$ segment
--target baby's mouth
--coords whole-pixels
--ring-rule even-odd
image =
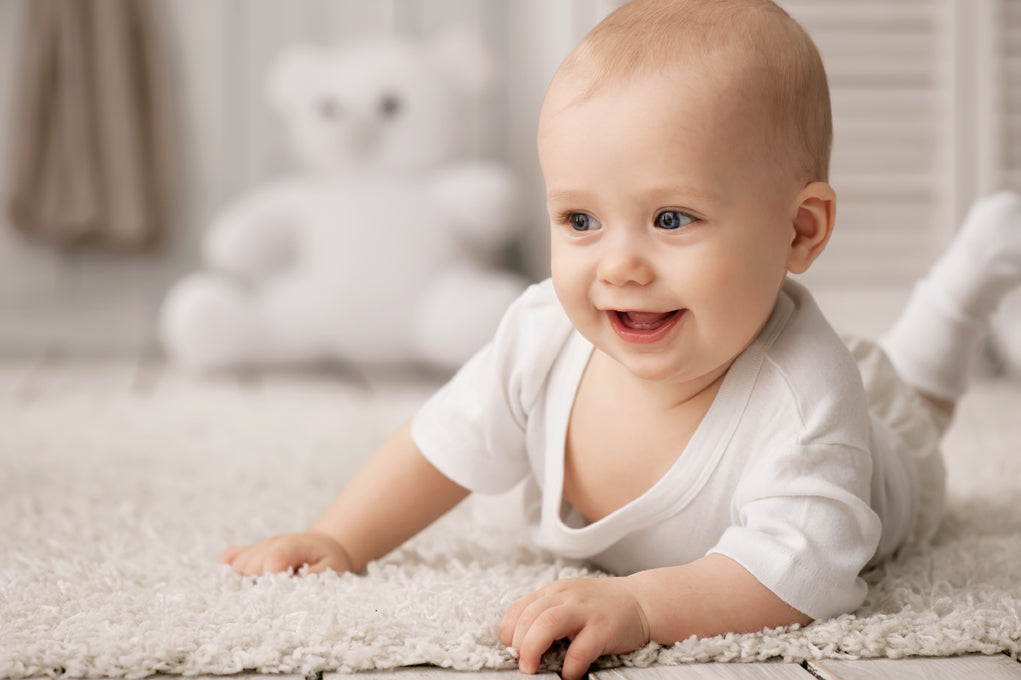
[[[657,343],[669,336],[685,316],[686,310],[681,309],[668,312],[648,312],[612,310],[607,312],[610,325],[618,337],[626,342],[644,345],[649,345]]]
[[[671,321],[681,310],[674,310],[669,312],[614,311],[621,325],[629,329],[640,331],[653,331],[663,326]]]

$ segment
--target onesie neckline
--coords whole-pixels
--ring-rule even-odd
[[[695,498],[708,481],[741,420],[766,351],[796,306],[786,291],[782,291],[770,316],[756,338],[733,362],[708,410],[679,456],[663,476],[641,495],[595,522],[587,523],[576,510],[563,500],[564,466],[568,423],[582,377],[595,347],[575,329],[569,337],[560,379],[570,398],[550,404],[544,475],[547,489],[542,495],[541,532],[555,534],[559,551],[567,557],[585,557],[603,552],[624,536],[659,522],[681,510]],[[677,488],[686,489],[677,495]]]

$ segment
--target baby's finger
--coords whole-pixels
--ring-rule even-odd
[[[231,546],[223,551],[219,559],[221,564],[232,564],[236,557],[246,548],[243,546]]]
[[[520,655],[526,637],[538,618],[551,608],[558,604],[535,592],[518,615],[515,622],[510,644]]]
[[[605,652],[605,645],[599,634],[590,627],[585,627],[578,633],[569,646],[564,659],[561,674],[564,680],[578,680],[585,677],[591,664]]]
[[[256,545],[242,551],[237,554],[232,561],[231,565],[237,573],[246,576],[261,575],[261,561],[258,556],[261,552],[260,547]]]
[[[327,556],[308,564],[308,574],[319,574],[331,570],[337,572],[343,572],[348,570],[346,565],[339,563]]]
[[[499,633],[499,641],[506,646],[513,646],[514,633],[521,614],[525,609],[536,597],[535,591],[517,599],[508,609],[501,622]]]
[[[331,568],[329,564],[324,560],[320,560],[313,563],[307,563],[307,572],[304,573],[313,574],[320,574],[326,571]]]
[[[519,653],[519,669],[526,673],[535,673],[538,669],[543,655],[555,641],[564,638],[573,638],[584,625],[584,620],[577,610],[566,606],[557,606],[546,609],[535,618],[524,635],[520,646],[515,647]]]
[[[261,561],[261,574],[267,574],[285,572],[293,568],[296,572],[309,562],[300,546],[287,541],[277,541],[264,549]]]

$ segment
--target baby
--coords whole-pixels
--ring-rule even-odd
[[[225,551],[223,561],[245,575],[301,568],[361,571],[474,492],[500,493],[527,479],[525,518],[536,543],[561,555],[588,560],[618,577],[559,580],[514,602],[500,626],[500,640],[517,651],[521,671],[536,672],[543,652],[557,639],[570,639],[562,676],[574,680],[599,656],[688,638],[798,624],[855,610],[867,594],[859,572],[911,542],[928,539],[940,519],[944,486],[938,443],[998,300],[1021,281],[1021,199],[1005,193],[977,203],[955,242],[920,285],[881,349],[870,343],[845,344],[828,325],[807,290],[786,275],[805,272],[824,249],[834,225],[836,196],[827,179],[832,130],[827,82],[819,54],[802,28],[769,0],[636,0],[610,15],[567,57],[551,83],[538,120],[538,148],[550,213],[552,279],[529,288],[509,309],[494,339],[375,452],[337,499],[307,531]]]

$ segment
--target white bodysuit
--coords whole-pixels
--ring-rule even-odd
[[[509,308],[494,339],[420,409],[413,422],[412,436],[426,458],[453,481],[475,492],[501,493],[527,478],[531,492],[526,494],[526,521],[537,544],[560,555],[585,559],[610,572],[620,574],[688,563],[710,553],[721,553],[737,561],[786,603],[817,620],[856,609],[868,590],[859,573],[867,564],[886,557],[919,532],[925,517],[939,513],[942,502],[942,469],[938,453],[939,425],[896,379],[878,349],[858,347],[862,369],[820,312],[806,288],[788,280],[769,319],[755,340],[732,364],[708,412],[670,470],[643,495],[590,525],[562,499],[565,440],[573,400],[593,347],[571,325],[548,280],[530,288]],[[869,414],[874,401],[883,415]],[[867,398],[862,374],[871,388]]]

